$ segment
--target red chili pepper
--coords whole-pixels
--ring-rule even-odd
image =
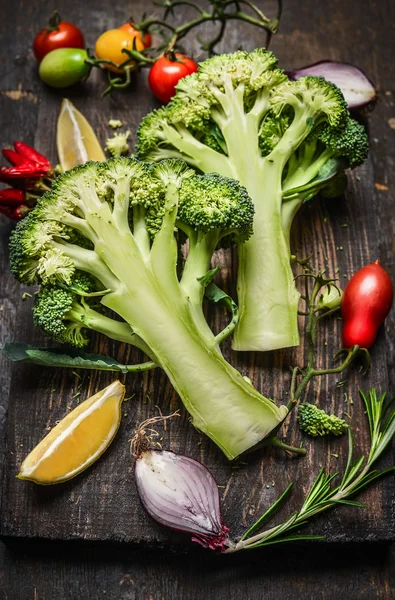
[[[2,152],[4,157],[14,166],[19,166],[27,163],[34,164],[30,162],[32,161],[27,161],[27,159],[19,154],[13,150],[9,149],[3,149]]]
[[[13,206],[18,206],[25,202],[26,196],[24,191],[19,189],[13,188],[6,189],[0,190],[0,205]]]
[[[27,205],[23,204],[21,205],[16,207],[12,209],[11,216],[12,219],[16,220],[20,220],[24,218],[28,213],[31,210]]]
[[[378,260],[373,263],[364,267],[354,274],[346,286],[342,299],[341,310],[344,322],[342,335],[344,348],[350,348],[355,345],[368,349],[373,345],[379,328],[387,316],[392,306],[393,300],[393,288],[391,280],[387,273]]]
[[[26,163],[18,166],[8,167],[0,167],[0,181],[6,182],[11,179],[32,178],[37,178],[44,177],[48,171],[42,167],[35,164],[30,163]]]
[[[0,214],[3,214],[9,218],[13,220],[22,220],[28,213],[31,209],[25,204],[21,204],[20,206],[13,207],[0,205]]]
[[[52,166],[48,159],[33,148],[23,142],[19,141],[14,141],[14,147],[17,153],[22,156],[29,161],[44,168],[48,171],[48,170],[52,169]]]

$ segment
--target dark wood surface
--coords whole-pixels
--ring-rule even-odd
[[[393,540],[393,481],[388,479],[363,496],[369,507],[368,511],[341,510],[317,521],[311,531],[326,533],[331,544],[323,549],[283,550],[225,561],[194,551],[183,557],[156,553],[144,554],[108,547],[75,550],[76,545],[43,545],[21,539],[4,557],[3,575],[6,598],[165,598],[300,597],[354,598],[390,598],[394,588],[389,576],[385,576],[385,551],[383,545],[366,545],[352,551],[340,551],[334,541]],[[65,485],[43,490],[15,480],[18,464],[51,425],[77,402],[71,398],[79,390],[83,396],[112,380],[110,375],[86,374],[81,389],[73,374],[17,365],[12,366],[1,358],[1,394],[0,422],[6,439],[3,480],[2,533],[7,537],[128,541],[169,548],[169,540],[184,549],[185,540],[170,535],[150,523],[137,502],[127,444],[135,424],[153,413],[157,402],[166,413],[179,405],[164,376],[159,374],[127,379],[128,395],[136,394],[128,406],[120,432],[108,453],[87,473]],[[352,176],[345,201],[315,202],[300,214],[295,225],[293,247],[305,255],[313,251],[317,267],[327,266],[330,275],[339,266],[341,280],[367,261],[379,257],[394,275],[394,187],[393,83],[391,77],[394,5],[390,2],[332,3],[318,6],[311,0],[301,3],[294,1],[286,3],[280,32],[271,44],[283,67],[293,67],[326,58],[350,61],[360,66],[377,82],[381,101],[368,119],[372,150],[369,161]],[[8,20],[2,39],[3,54],[8,47],[10,60],[4,60],[0,99],[2,146],[18,138],[35,145],[55,161],[55,126],[61,95],[43,88],[37,78],[35,64],[29,49],[33,33],[54,7],[85,28],[88,45],[93,45],[97,33],[122,21],[132,10],[138,15],[142,2],[110,8],[103,0],[93,3],[26,3],[22,1],[4,5]],[[170,448],[200,458],[214,472],[222,488],[224,515],[235,536],[292,480],[300,484],[294,495],[295,504],[322,463],[336,469],[345,451],[345,441],[315,444],[303,460],[271,452],[251,457],[237,469],[230,467],[213,445],[195,432],[184,415],[171,426],[166,436]],[[373,352],[373,370],[364,381],[357,373],[350,375],[346,387],[336,388],[336,379],[318,381],[309,391],[310,400],[318,393],[321,404],[341,412],[346,405],[357,428],[358,443],[362,449],[367,435],[357,394],[358,386],[376,385],[381,390],[394,391],[393,318],[388,321]],[[139,76],[134,89],[113,99],[99,100],[98,91],[105,82],[96,73],[84,88],[67,94],[93,123],[103,141],[108,133],[107,118],[121,118],[134,132],[140,118],[155,104],[146,90],[145,73]],[[284,402],[289,379],[287,366],[301,360],[303,347],[296,353],[287,352],[271,357],[226,353],[230,361],[253,379],[259,390]],[[2,266],[1,340],[45,341],[33,329],[28,302],[21,302],[21,289]],[[234,25],[222,49],[259,46],[261,38],[255,31]],[[326,324],[319,342],[325,361],[329,361],[334,340],[339,338],[339,321]],[[124,347],[107,346],[97,339],[93,348],[127,358]],[[293,417],[286,431],[288,442],[299,442]],[[5,266],[7,224],[2,222],[1,251]],[[280,577],[282,557],[286,558],[286,578]],[[344,391],[353,398],[354,405],[344,401]],[[56,581],[64,581],[64,592],[56,586]],[[4,420],[10,398],[7,427]],[[339,451],[340,459],[329,456]]]

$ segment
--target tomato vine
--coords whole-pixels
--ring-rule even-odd
[[[153,17],[147,18],[144,14],[140,22],[132,19],[133,27],[143,35],[159,34],[161,41],[158,46],[138,50],[135,43],[131,50],[125,48],[121,51],[125,56],[125,60],[117,64],[110,60],[98,59],[91,52],[86,61],[91,67],[107,68],[109,84],[102,96],[106,95],[117,89],[123,89],[130,85],[132,72],[143,67],[150,67],[160,58],[173,52],[182,52],[184,48],[179,44],[191,31],[205,24],[210,23],[216,25],[218,29],[211,39],[205,40],[198,39],[201,49],[206,52],[209,57],[216,54],[216,47],[223,38],[227,24],[231,21],[238,20],[260,28],[266,32],[265,47],[269,46],[272,35],[277,32],[282,12],[282,0],[277,0],[277,10],[274,18],[270,18],[250,0],[209,0],[207,9],[203,8],[193,1],[185,0],[164,0],[157,4],[164,9],[163,17]],[[189,7],[195,11],[196,15],[189,20],[179,25],[171,21],[176,15],[175,11],[182,7]],[[123,71],[115,74],[108,67]]]

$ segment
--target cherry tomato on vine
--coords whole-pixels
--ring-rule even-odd
[[[135,28],[134,23],[132,22],[128,22],[119,27],[120,30],[129,32],[142,42],[145,48],[150,48],[152,44],[152,38],[150,32],[143,32]]]
[[[118,65],[124,62],[128,58],[126,53],[122,52],[122,49],[133,50],[134,42],[137,50],[140,51],[144,49],[144,46],[141,38],[127,31],[119,29],[113,29],[105,32],[97,39],[95,47],[95,52],[98,59],[111,61]],[[108,65],[104,64],[103,66],[111,71],[120,73],[124,72],[124,69],[120,69],[112,65]]]
[[[373,345],[379,328],[389,313],[393,302],[393,288],[391,280],[384,268],[380,264],[378,260],[356,272],[347,284],[342,297],[341,310],[343,318],[343,330],[342,335],[344,348],[350,348],[355,345],[368,349]]]
[[[69,22],[61,20],[59,14],[55,13],[49,21],[49,25],[38,33],[35,37],[33,43],[33,51],[36,59],[40,62],[50,52],[56,49],[63,48],[85,48],[85,44],[83,35],[80,29],[73,24]]]
[[[85,62],[88,56],[86,50],[71,48],[59,48],[47,54],[41,62],[39,69],[40,78],[46,83],[52,87],[59,88],[64,88],[73,85],[85,77],[89,74],[90,68]]]
[[[179,80],[186,76],[195,72],[199,69],[196,62],[190,58],[180,53],[176,53],[173,60],[171,56],[163,56],[156,61],[150,70],[148,80],[151,91],[158,99],[167,104],[175,94],[175,87]]]

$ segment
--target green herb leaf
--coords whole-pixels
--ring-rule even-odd
[[[23,362],[37,364],[44,366],[55,367],[60,367],[89,369],[115,371],[126,373],[133,371],[142,371],[157,366],[152,362],[143,363],[140,365],[123,365],[113,358],[98,354],[86,353],[78,350],[70,349],[65,350],[58,348],[49,349],[41,348],[17,342],[8,342],[3,346],[2,353],[9,359],[15,362]]]
[[[201,277],[197,278],[198,281],[201,282],[204,287],[207,287],[212,281],[219,270],[221,268],[218,266],[213,269],[209,270],[206,274]]]
[[[291,482],[282,494],[266,511],[245,533],[241,539],[243,540],[248,537],[254,532],[256,531],[276,513],[280,508],[283,503],[289,495],[291,491],[293,485]]]
[[[254,547],[266,546],[281,543],[296,541],[298,542],[303,541],[323,541],[325,538],[325,536],[309,534],[297,534],[293,536],[288,536],[277,539],[273,539],[258,545]]]
[[[238,312],[238,307],[232,298],[217,286],[213,283],[209,283],[206,288],[205,292],[205,296],[208,300],[212,302],[223,306],[230,312],[234,315]]]

